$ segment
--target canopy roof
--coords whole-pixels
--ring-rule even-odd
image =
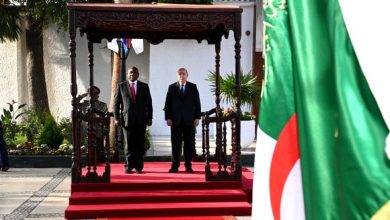
[[[220,41],[222,36],[227,37],[230,30],[241,33],[241,16],[242,10],[239,6],[223,5],[199,5],[177,4],[124,4],[102,3],[68,3],[67,7],[70,14],[70,34],[78,27],[82,35],[85,33],[90,41],[97,43],[104,38],[108,39],[125,37],[128,38],[143,38],[154,44],[160,43],[165,39],[195,39],[199,42],[205,39],[212,45]]]

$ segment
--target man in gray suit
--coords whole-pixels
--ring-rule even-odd
[[[186,172],[192,173],[193,171],[191,162],[194,153],[195,135],[195,128],[198,126],[201,115],[201,107],[197,85],[187,81],[188,73],[185,68],[180,68],[177,72],[178,81],[169,86],[166,98],[164,110],[165,112],[165,118],[167,125],[171,127],[172,162],[170,173],[177,173],[180,165],[179,157],[183,146],[184,150],[184,155]]]
[[[137,173],[141,173],[144,166],[143,157],[145,154],[145,139],[146,125],[151,126],[153,115],[152,100],[149,88],[147,84],[137,80],[139,76],[139,71],[135,66],[128,69],[128,79],[118,85],[115,95],[115,108],[114,110],[115,124],[122,126],[126,143],[125,148],[125,155],[126,159],[125,170],[126,173],[131,173],[134,167]]]

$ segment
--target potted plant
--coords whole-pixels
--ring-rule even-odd
[[[245,73],[241,70],[240,74],[241,90],[241,101],[242,105],[251,106],[253,100],[255,96],[259,94],[261,89],[259,85],[256,80],[257,77],[252,75],[252,71]],[[234,103],[236,96],[235,88],[236,84],[235,74],[231,72],[224,76],[220,76],[219,80],[220,84],[220,94],[222,102],[228,103],[232,106],[223,110],[224,114],[228,114],[230,112],[235,110]],[[241,147],[246,147],[250,145],[253,141],[255,137],[255,121],[256,117],[247,112],[243,112],[241,119]],[[211,90],[215,95],[216,85],[216,73],[213,71],[209,71],[207,81],[211,82]],[[227,122],[227,144],[230,145],[231,141],[231,124]]]

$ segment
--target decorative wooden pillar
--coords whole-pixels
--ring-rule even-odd
[[[241,17],[238,13],[235,17],[235,28],[234,32],[235,46],[235,67],[236,89],[235,87],[236,93],[235,108],[237,116],[235,120],[236,120],[235,127],[235,133],[232,133],[232,136],[235,136],[236,143],[235,144],[235,150],[233,150],[232,161],[232,167],[234,167],[233,173],[234,172],[237,180],[241,180],[242,175],[241,154],[241,140],[240,136],[241,132],[241,118],[242,114],[241,107],[241,81],[240,77],[241,67],[241,56],[240,54],[241,50],[241,46],[240,42],[241,38]]]
[[[215,57],[216,78],[215,85],[216,86],[215,93],[216,99],[215,97],[216,109],[216,115],[219,116],[223,116],[221,115],[220,106],[220,67],[220,58],[221,44],[221,40],[220,40],[216,42],[215,47],[216,56]]]
[[[90,104],[89,108],[87,112],[88,128],[88,144],[87,167],[87,171],[86,178],[89,179],[93,179],[98,177],[96,170],[96,149],[97,145],[96,140],[96,127],[98,124],[95,120],[95,114],[93,110],[96,99],[95,95],[93,95],[93,91],[92,87],[94,86],[94,73],[93,68],[94,64],[93,61],[94,57],[93,52],[93,43],[90,41],[88,41],[88,48],[89,56],[88,54],[89,66],[89,90],[90,100],[89,104]]]
[[[69,32],[70,38],[69,45],[71,64],[71,83],[70,90],[72,97],[72,138],[73,146],[74,146],[72,154],[72,182],[80,182],[81,175],[81,159],[80,142],[80,138],[78,112],[78,101],[76,98],[77,93],[76,72],[76,43],[75,39],[76,35],[75,18],[75,12],[70,10],[69,15]]]
[[[220,95],[220,61],[221,41],[221,37],[219,37],[219,38],[215,43],[215,53],[216,51],[215,60],[215,71],[216,75],[215,88],[215,93],[216,113],[216,117],[222,117],[222,112],[220,106],[220,100],[221,102]],[[218,164],[218,170],[221,170],[221,162],[220,164],[221,159],[222,139],[222,122],[216,122],[216,144],[215,157],[217,158]],[[211,179],[212,175],[211,169],[208,163],[206,166],[206,179]]]

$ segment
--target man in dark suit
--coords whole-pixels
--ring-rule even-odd
[[[165,118],[167,125],[171,127],[172,162],[170,173],[177,173],[180,165],[180,161],[179,159],[183,146],[186,172],[192,173],[193,172],[191,160],[194,152],[195,128],[198,126],[201,115],[201,107],[198,90],[196,85],[187,81],[188,73],[185,68],[180,68],[177,72],[178,81],[169,86],[166,98],[164,110],[165,112]],[[184,140],[184,147],[183,145]]]
[[[1,120],[0,122],[0,153],[2,165],[1,170],[3,171],[7,171],[9,168],[9,164],[8,159],[9,161],[7,150],[7,146],[4,139],[3,134],[3,128]]]
[[[119,84],[116,91],[114,101],[115,99],[115,111],[114,109],[115,124],[123,126],[124,138],[127,144],[125,146],[125,155],[126,159],[125,170],[126,173],[131,173],[133,168],[135,168],[136,172],[141,174],[144,165],[143,161],[143,157],[145,153],[145,139],[146,125],[151,126],[153,115],[152,100],[149,88],[147,84],[137,80],[139,76],[139,70],[135,67],[133,67],[128,70],[128,80]]]

